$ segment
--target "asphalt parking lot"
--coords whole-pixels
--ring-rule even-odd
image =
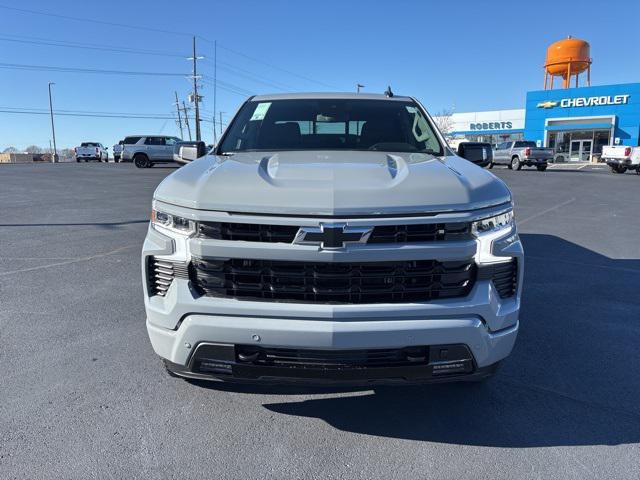
[[[640,198],[640,177],[634,174],[614,175],[605,170],[549,171],[493,169],[512,188],[516,201],[516,213],[526,252],[526,273],[520,332],[516,348],[497,376],[487,383],[347,391],[211,386],[190,383],[166,375],[147,338],[138,258],[147,226],[152,190],[173,168],[138,169],[122,164],[63,164],[55,165],[0,165],[0,477],[5,478],[373,478],[574,478],[640,478],[640,223],[637,206]]]

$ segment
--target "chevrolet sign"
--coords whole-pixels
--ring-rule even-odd
[[[609,105],[622,105],[628,103],[630,97],[629,93],[624,95],[606,96],[581,97],[575,98],[565,98],[560,100],[560,102],[554,101],[545,101],[537,104],[537,108],[546,108],[544,109],[552,108],[559,105],[561,108],[582,107],[602,106]]]

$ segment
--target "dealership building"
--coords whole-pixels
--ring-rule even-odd
[[[640,83],[533,91],[526,93],[525,109],[502,110],[452,114],[448,136],[453,147],[463,141],[482,141],[494,144],[522,139],[536,141],[538,145],[553,148],[555,152],[554,161],[598,161],[604,145],[621,145],[638,146],[640,130]]]

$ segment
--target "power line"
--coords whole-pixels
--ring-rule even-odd
[[[327,87],[333,89],[338,89],[338,87],[304,76],[283,68],[277,66],[259,59],[250,56],[243,53],[222,45],[218,42],[218,48],[221,48],[234,54],[255,62],[269,67],[310,82]]]
[[[104,118],[129,119],[146,119],[169,120],[173,119],[173,116],[159,116],[137,115],[119,115],[97,114],[64,113],[58,113],[54,111],[55,116],[85,117]],[[35,115],[49,115],[49,112],[44,111],[10,110],[0,109],[0,113],[18,114]]]
[[[4,63],[0,63],[0,68],[12,70],[48,71],[52,71],[72,73],[100,74],[115,75],[144,76],[159,76],[182,77],[186,75],[182,73],[162,72],[126,71],[120,70],[112,70],[94,69],[71,67],[52,66]]]
[[[245,97],[250,96],[255,94],[254,92],[247,90],[230,83],[222,81],[218,79],[217,82],[217,87],[228,92],[236,94]],[[203,78],[202,83],[209,85],[213,85],[213,83],[205,78]],[[206,76],[204,77],[211,78]]]
[[[87,18],[64,15],[28,9],[19,8],[0,4],[0,9],[29,14],[45,16],[83,22],[92,22],[90,23],[131,29],[141,31],[146,31],[192,37],[192,33],[146,27],[139,25],[127,24],[103,21],[92,18]],[[230,48],[223,46],[218,43],[219,47],[229,52],[255,62],[296,77],[331,89],[339,89],[337,87],[315,79],[299,74],[264,61]],[[199,35],[197,37],[212,44],[217,42]]]
[[[140,115],[104,114],[92,114],[70,113],[61,113],[57,111],[52,112],[57,116],[81,117],[96,118],[132,119],[175,120],[173,115],[169,114],[159,115],[158,116],[141,114]],[[0,108],[0,113],[31,115],[50,115],[49,111],[8,110]],[[200,121],[212,123],[212,120],[202,119]],[[189,116],[185,119],[194,120],[195,116]]]
[[[92,110],[76,110],[60,109],[56,109],[53,113],[71,113],[86,114],[84,113],[93,114],[104,114],[127,115],[144,115],[159,116],[166,115],[163,113],[149,113],[127,112],[96,111]],[[19,110],[36,111],[48,111],[48,109],[44,109],[36,107],[21,107],[1,106],[0,104],[0,108],[10,110],[14,110],[21,111]]]
[[[13,35],[0,34],[0,41],[47,46],[93,50],[121,53],[169,57],[184,58],[184,56],[177,53],[170,53],[151,50],[137,49],[107,45],[81,43],[79,42],[72,42],[53,39],[49,39],[40,37],[33,37]]]
[[[58,18],[83,22],[90,22],[93,24],[99,24],[137,30],[152,31],[152,32],[177,35],[186,36],[192,36],[192,34],[184,32],[175,31],[139,26],[141,25],[126,24],[114,22],[101,21],[94,18],[84,18],[58,14],[34,10],[18,8],[0,4],[0,9],[3,9],[17,12]]]
[[[276,83],[260,78],[256,75],[243,69],[234,66],[225,62],[218,61],[218,68],[222,69],[232,74],[250,81],[257,83],[263,84],[282,91],[287,91],[294,90],[292,87],[282,86]]]

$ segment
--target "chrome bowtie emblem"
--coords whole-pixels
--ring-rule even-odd
[[[294,240],[293,244],[312,245],[318,245],[322,249],[336,249],[345,248],[346,244],[353,243],[367,243],[368,240],[373,230],[373,227],[351,227],[346,224],[327,224],[321,223],[319,227],[301,227],[298,231]]]

